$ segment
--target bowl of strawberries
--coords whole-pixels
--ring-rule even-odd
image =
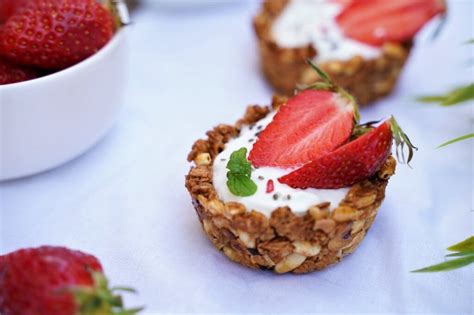
[[[6,180],[30,175],[51,169],[80,155],[102,138],[111,127],[122,105],[126,80],[127,50],[125,25],[128,19],[125,5],[119,0],[100,1],[96,0],[0,0],[0,144],[0,180]]]

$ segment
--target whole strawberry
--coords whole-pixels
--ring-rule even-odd
[[[31,0],[24,6],[11,15],[0,29],[0,55],[18,64],[33,66],[44,69],[55,70],[61,70],[77,63],[91,56],[104,46],[113,36],[115,29],[115,21],[114,16],[108,8],[95,0]]]
[[[17,65],[5,60],[0,59],[0,85],[3,85],[30,80],[39,76],[36,70],[30,68]]]
[[[4,22],[20,8],[26,5],[26,3],[32,0],[1,0],[0,3],[0,24]]]
[[[100,263],[94,256],[62,247],[43,246],[38,248],[22,249],[0,257],[0,314],[5,315],[79,315],[134,314],[140,310],[123,310],[121,297],[113,293],[113,289],[109,289]]]

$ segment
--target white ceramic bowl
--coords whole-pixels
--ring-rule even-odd
[[[126,79],[127,58],[128,52],[126,41],[128,30],[124,27],[111,40],[107,45],[94,55],[78,64],[54,74],[30,81],[0,86],[0,180],[6,180],[30,175],[50,169],[77,157],[101,139],[111,127],[122,105]]]

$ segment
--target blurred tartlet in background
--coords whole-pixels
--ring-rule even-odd
[[[260,11],[254,19],[254,25],[258,40],[263,73],[272,86],[278,91],[291,96],[297,86],[311,84],[320,79],[308,65],[305,59],[311,59],[330,75],[333,80],[354,95],[363,106],[391,93],[412,48],[414,35],[433,17],[444,13],[446,9],[443,0],[401,0],[397,1],[371,0],[364,1],[350,0],[275,0],[264,2]]]

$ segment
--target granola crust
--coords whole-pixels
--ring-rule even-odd
[[[305,60],[315,58],[318,48],[311,45],[297,48],[286,48],[278,46],[272,37],[271,30],[274,21],[282,11],[287,4],[289,0],[273,0],[264,2],[261,10],[254,19],[254,27],[257,37],[263,73],[272,86],[279,92],[288,96],[292,95],[298,84],[304,85],[313,83],[321,78],[307,64]],[[327,72],[336,84],[346,89],[357,99],[359,104],[364,105],[368,104],[391,93],[395,86],[403,66],[408,58],[412,42],[402,43],[386,43],[382,48],[383,52],[381,56],[375,59],[365,59],[360,56],[355,56],[349,60],[345,61],[336,60],[319,64],[322,69]]]
[[[187,159],[195,163],[186,177],[186,187],[191,194],[194,206],[204,230],[214,245],[232,260],[248,267],[272,270],[278,273],[306,273],[321,269],[338,262],[345,256],[353,252],[362,240],[371,225],[384,198],[386,186],[390,177],[394,174],[396,165],[394,158],[390,156],[375,176],[352,186],[345,198],[334,211],[329,211],[329,204],[325,203],[313,206],[302,216],[296,216],[289,207],[278,208],[273,211],[270,218],[255,210],[246,209],[244,205],[234,202],[225,202],[220,200],[213,185],[213,161],[224,148],[224,144],[239,134],[241,126],[255,123],[270,113],[270,107],[249,106],[244,117],[234,125],[219,125],[207,133],[208,139],[196,141]],[[273,104],[274,109],[284,102],[285,98],[274,98]]]

